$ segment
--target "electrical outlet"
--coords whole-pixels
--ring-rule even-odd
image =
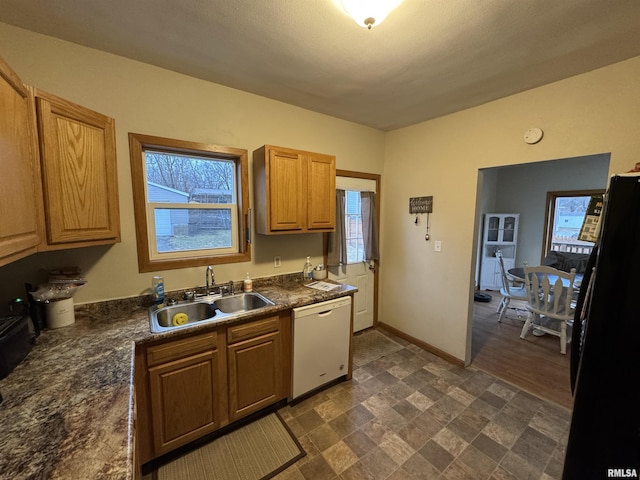
[[[437,240],[436,240],[434,244],[434,251],[437,252],[441,252],[442,248],[442,242]]]
[[[281,267],[281,256],[274,256],[274,267],[277,268]]]

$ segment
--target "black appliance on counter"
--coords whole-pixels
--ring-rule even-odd
[[[572,336],[571,367],[571,381],[574,403],[564,465],[563,480],[581,480],[615,478],[639,478],[640,472],[640,176],[628,174],[612,176],[600,220],[600,233],[585,273],[577,303]]]
[[[29,317],[26,315],[8,315],[6,316],[0,316],[0,379],[5,377],[25,358],[32,348],[33,342],[33,336],[29,328]]]

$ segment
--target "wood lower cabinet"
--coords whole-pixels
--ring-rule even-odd
[[[226,327],[219,327],[211,331],[136,349],[135,371],[137,426],[136,440],[141,465],[147,462],[229,424],[234,421],[289,397],[291,385],[291,341],[290,310],[277,314]]]
[[[151,368],[149,372],[150,386],[152,394],[152,411],[154,427],[154,449],[158,454],[162,454],[218,428],[219,422],[217,408],[215,377],[218,369],[217,352],[212,350]]]
[[[334,156],[280,147],[266,145],[253,152],[255,213],[256,217],[256,231],[261,234],[274,234],[328,232],[335,230],[335,190],[336,160]]]
[[[229,328],[227,332],[227,336],[230,420],[234,421],[278,401],[287,396],[284,390],[284,363],[279,316],[271,317]]]
[[[223,399],[226,392],[226,385],[220,363],[220,352],[217,342],[217,332],[204,334],[147,348],[149,402],[153,456],[157,457],[219,428],[223,422],[222,406],[227,404]]]
[[[39,213],[41,209],[40,193],[39,164],[35,135],[35,120],[32,109],[30,92],[7,63],[0,59],[0,157],[2,168],[2,180],[0,180],[0,266],[35,253],[41,240]]]

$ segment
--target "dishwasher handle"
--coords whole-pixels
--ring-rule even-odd
[[[346,307],[350,309],[352,300],[351,296],[346,296],[326,301],[311,304],[300,307],[293,308],[293,318],[299,318],[311,315],[316,315],[323,314],[327,315],[331,312],[338,309]]]

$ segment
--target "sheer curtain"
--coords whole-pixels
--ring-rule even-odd
[[[327,260],[328,266],[332,266],[347,265],[347,259],[346,238],[345,229],[345,190],[337,189],[336,192],[336,224],[335,231],[328,234],[328,258]]]
[[[368,191],[360,191],[363,238],[365,258],[367,262],[379,260],[378,232],[377,223],[376,193]]]

